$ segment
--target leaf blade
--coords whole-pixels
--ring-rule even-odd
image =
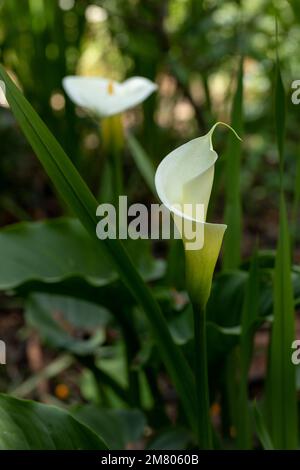
[[[44,405],[31,401],[17,399],[13,397],[2,394],[0,396],[0,449],[5,450],[101,450],[108,449],[106,445],[99,436],[78,421],[65,411],[53,406]]]

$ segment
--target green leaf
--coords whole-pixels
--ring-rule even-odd
[[[2,66],[0,66],[0,77],[6,85],[6,97],[16,118],[29,142],[61,196],[76,215],[94,240],[96,236],[95,232],[98,221],[96,214],[97,202],[85,183],[59,144],[22,94],[9,77]],[[110,239],[97,242],[103,245],[110,256],[122,280],[145,312],[161,357],[172,379],[183,404],[190,423],[195,426],[195,388],[191,370],[181,351],[172,340],[167,324],[157,303],[152,296],[150,289],[146,286],[120,241]]]
[[[154,181],[155,173],[155,169],[153,164],[149,156],[135,137],[131,134],[127,134],[127,141],[131,154],[140,173],[147,185],[151,191],[156,197],[156,191]]]
[[[255,424],[258,437],[265,451],[266,450],[274,450],[274,447],[270,436],[267,429],[263,416],[258,407],[256,403],[257,402],[254,402],[253,407],[253,411]]]
[[[128,445],[133,444],[142,438],[145,429],[146,423],[145,417],[141,411],[133,409],[127,410],[121,410],[117,409],[109,410],[98,407],[94,405],[85,405],[75,408],[72,415],[78,420],[88,426],[97,434],[103,436],[108,445],[109,449],[114,450],[124,450]]]
[[[270,433],[276,449],[295,449],[298,443],[297,438],[298,431],[297,424],[296,368],[291,361],[291,347],[292,343],[295,338],[295,317],[293,291],[291,272],[290,251],[290,241],[285,203],[283,194],[280,195],[280,228],[274,275],[274,318],[272,330],[271,344],[269,362],[269,373],[268,378],[266,404],[268,412],[268,418],[270,425]]]
[[[266,407],[271,437],[276,449],[296,449],[298,444],[298,431],[296,381],[296,370],[291,360],[291,346],[295,336],[295,317],[293,287],[291,271],[290,236],[283,184],[284,168],[285,107],[285,94],[281,77],[279,60],[277,56],[276,73],[275,100],[275,113],[276,133],[280,165],[279,237],[277,248],[274,275],[274,317],[272,331],[266,392]]]
[[[299,229],[297,233],[297,229],[299,228],[299,221],[300,199],[300,154],[297,155],[296,170],[295,183],[294,190],[293,209],[292,213],[293,227],[293,234],[292,238],[294,247],[299,231]],[[293,255],[293,250],[292,253]]]
[[[44,405],[31,401],[21,400],[2,394],[0,396],[0,450],[101,450],[108,449],[100,437],[87,427],[80,423],[67,412],[56,407]]]
[[[87,355],[95,352],[95,349],[105,341],[105,333],[102,327],[106,325],[110,317],[109,312],[104,308],[88,302],[68,297],[40,294],[36,294],[30,296],[26,302],[25,309],[26,318],[27,322],[39,332],[42,337],[50,346],[72,352],[78,355]],[[79,332],[91,335],[88,339],[80,339]]]
[[[0,290],[14,289],[23,284],[34,280],[49,283],[59,282],[74,277],[82,278],[91,285],[97,287],[104,286],[116,280],[119,276],[103,245],[99,243],[95,243],[77,220],[70,218],[61,218],[52,220],[39,222],[25,222],[5,227],[0,230],[0,257],[2,261],[0,268]],[[132,240],[128,240],[126,245],[134,257],[136,265],[144,279],[153,280],[161,276],[162,272],[162,265],[151,258],[144,240],[137,240],[135,245]]]
[[[185,450],[191,441],[191,436],[188,431],[184,429],[179,427],[174,427],[176,428],[171,428],[163,431],[156,436],[151,442],[148,447],[149,450]]]
[[[283,179],[284,163],[284,148],[286,111],[285,96],[285,92],[282,80],[279,62],[278,59],[276,64],[275,89],[275,124],[278,150],[280,162],[280,175]]]
[[[252,357],[254,335],[259,322],[259,272],[258,259],[256,251],[253,255],[248,278],[243,305],[241,324],[240,351],[240,381],[238,385],[238,394],[239,410],[237,422],[237,440],[240,449],[252,449],[252,443],[251,421],[248,396],[248,375]]]
[[[241,235],[242,224],[241,207],[240,167],[241,151],[241,142],[236,139],[234,135],[230,133],[228,137],[228,144],[225,157],[226,167],[226,178],[225,187],[226,193],[225,216],[225,222],[228,226],[224,242],[224,250],[223,267],[225,270],[234,269],[238,267],[240,263]],[[231,121],[231,125],[238,135],[242,137],[243,129],[243,56],[240,61],[238,76],[237,81],[237,86],[232,106]]]

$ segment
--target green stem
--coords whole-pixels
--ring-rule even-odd
[[[111,169],[111,178],[113,203],[117,211],[118,210],[119,196],[123,194],[123,158],[122,160],[124,145],[124,140],[122,119],[120,115],[115,115],[102,119],[101,130],[103,144]]]
[[[198,443],[199,449],[212,449],[212,432],[210,418],[210,408],[208,382],[207,357],[206,332],[206,320],[205,311],[197,304],[193,304],[194,322],[195,363],[196,395],[197,409]]]
[[[119,200],[119,196],[123,195],[123,177],[122,158],[120,149],[117,145],[112,145],[110,158],[111,157],[112,172],[113,194],[113,204],[117,211],[118,208]]]

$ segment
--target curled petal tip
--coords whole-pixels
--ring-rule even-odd
[[[242,141],[242,139],[235,130],[234,128],[233,128],[228,124],[222,121],[217,121],[219,122],[216,122],[209,132],[212,135],[215,129],[218,125],[223,125],[232,131],[237,139],[240,141]]]

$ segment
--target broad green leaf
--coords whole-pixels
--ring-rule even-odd
[[[113,450],[121,450],[126,449],[127,446],[135,443],[142,438],[145,429],[146,423],[145,417],[141,411],[133,409],[127,410],[122,410],[116,409],[110,410],[101,408],[94,405],[83,405],[75,408],[72,415],[78,420],[88,426],[97,434],[102,436],[110,449]]]
[[[56,407],[44,405],[31,401],[21,400],[2,394],[0,396],[0,450],[102,450],[107,449],[106,445],[99,436],[95,434],[92,430],[79,422],[67,412]]]
[[[76,215],[94,240],[96,237],[95,232],[98,220],[96,216],[97,202],[78,172],[59,144],[22,94],[15,86],[1,65],[0,70],[0,77],[6,85],[6,97],[15,116],[25,135],[60,195]],[[122,280],[145,312],[161,357],[173,381],[191,424],[195,425],[194,411],[195,407],[195,389],[191,370],[181,351],[172,340],[167,324],[157,303],[151,294],[150,289],[146,286],[120,241],[111,239],[97,241],[103,245],[110,256]]]
[[[39,222],[25,222],[5,227],[0,230],[0,257],[2,261],[0,268],[0,290],[12,289],[31,281],[40,281],[50,283],[59,282],[72,277],[81,278],[93,286],[99,287],[104,286],[114,281],[119,277],[118,273],[102,245],[94,242],[76,219],[68,218],[61,218],[52,220]],[[152,259],[143,240],[137,240],[135,246],[132,240],[127,240],[127,246],[134,256],[137,267],[144,278],[148,280],[153,280],[162,275],[163,266]]]
[[[103,328],[108,322],[110,318],[109,312],[104,308],[88,302],[68,297],[48,295],[44,294],[36,294],[31,296],[26,300],[25,309],[26,319],[28,323],[38,331],[41,336],[50,346],[72,352],[78,355],[85,355],[92,354],[105,340],[105,334]],[[89,339],[80,339],[79,333],[89,335]]]
[[[149,450],[183,450],[187,449],[188,445],[192,440],[190,433],[185,429],[178,427],[173,428],[164,430],[157,435],[150,443],[148,447]]]
[[[225,215],[224,219],[227,226],[227,232],[224,241],[224,249],[223,266],[225,270],[238,268],[240,262],[241,236],[242,223],[241,217],[241,199],[240,174],[241,142],[235,139],[235,136],[230,133],[228,137],[228,144],[225,157],[226,167],[226,177],[225,186],[226,194]],[[231,125],[235,130],[239,136],[242,136],[243,130],[243,58],[241,58],[237,80],[237,86],[232,106],[231,121]]]
[[[131,154],[140,173],[149,188],[156,197],[156,191],[154,181],[155,173],[155,169],[153,164],[149,156],[148,156],[143,148],[136,138],[131,134],[127,134],[127,140],[128,144]]]

